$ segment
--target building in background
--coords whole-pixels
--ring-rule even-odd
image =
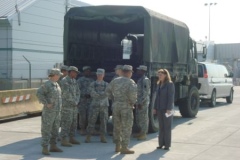
[[[63,31],[64,15],[69,8],[76,6],[87,6],[88,4],[75,0],[1,0],[0,3],[0,90],[19,89],[30,87],[34,88],[39,86],[47,77],[48,69],[55,67],[60,67],[63,61]],[[31,73],[30,71],[31,66]]]

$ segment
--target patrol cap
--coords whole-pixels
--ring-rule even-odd
[[[64,65],[62,65],[60,69],[63,70],[68,70],[68,66]]]
[[[99,75],[106,73],[105,72],[105,70],[101,68],[98,68],[96,74]]]
[[[74,71],[78,73],[80,73],[78,70],[78,68],[74,66],[69,66],[68,71]]]
[[[88,69],[91,70],[91,67],[89,66],[85,66],[81,69],[84,71]]]
[[[123,65],[116,65],[115,70],[122,69]]]
[[[140,70],[147,71],[147,66],[143,65],[141,65],[136,69]]]
[[[123,65],[122,70],[125,71],[132,71],[133,73],[133,67],[130,65]]]
[[[63,75],[60,71],[60,70],[56,68],[52,68],[49,72],[48,76],[57,75],[62,76]]]

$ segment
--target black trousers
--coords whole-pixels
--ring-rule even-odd
[[[167,148],[171,147],[171,136],[172,124],[173,116],[167,117],[165,116],[166,110],[158,110],[157,113],[159,124],[159,134],[158,138],[159,146],[165,146]]]

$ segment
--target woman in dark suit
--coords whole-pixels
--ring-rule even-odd
[[[159,134],[158,138],[159,142],[159,146],[156,148],[161,150],[164,145],[164,150],[169,150],[169,147],[171,147],[171,132],[172,122],[173,116],[166,117],[166,113],[171,114],[174,104],[174,100],[175,88],[170,76],[169,71],[165,69],[161,69],[158,71],[158,75],[159,79],[157,83],[156,96],[154,111],[154,114],[157,114],[158,119],[159,123]]]

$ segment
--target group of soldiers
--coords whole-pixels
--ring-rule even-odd
[[[100,119],[100,141],[103,143],[107,143],[105,136],[107,128],[109,102],[111,102],[113,129],[113,140],[116,145],[115,148],[115,152],[120,152],[123,154],[132,154],[135,152],[127,148],[129,143],[132,131],[133,121],[133,111],[134,107],[136,111],[136,121],[137,125],[140,129],[138,134],[134,135],[138,140],[145,140],[148,129],[148,109],[150,94],[150,81],[145,74],[147,71],[147,66],[141,65],[136,69],[140,77],[136,84],[132,79],[133,67],[129,65],[117,65],[115,69],[116,74],[110,83],[104,81],[105,70],[99,67],[96,72],[97,79],[95,81],[91,76],[91,66],[84,66],[82,69],[84,75],[76,80],[79,73],[78,68],[73,66],[62,66],[60,70],[55,68],[50,71],[49,76],[49,80],[40,87],[37,92],[37,96],[40,102],[44,105],[42,113],[42,125],[41,129],[42,137],[42,154],[46,155],[50,155],[49,151],[52,152],[62,152],[62,150],[57,147],[57,139],[60,135],[62,146],[70,147],[74,144],[81,144],[75,137],[78,123],[78,113],[79,115],[79,120],[80,134],[86,135],[85,143],[91,142],[91,137],[95,130],[95,124],[98,118]],[[61,132],[59,134],[59,127],[61,128]],[[47,147],[50,143],[50,148]]]

